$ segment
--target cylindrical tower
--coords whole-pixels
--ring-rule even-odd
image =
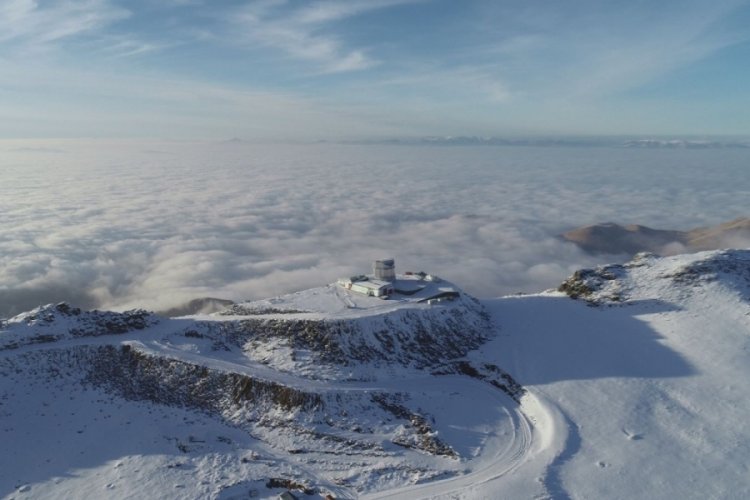
[[[373,265],[373,273],[375,278],[380,280],[389,281],[394,281],[396,276],[395,271],[395,260],[391,258],[392,259],[386,259],[376,260]]]

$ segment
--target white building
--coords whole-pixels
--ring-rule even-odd
[[[394,259],[383,259],[374,261],[373,266],[374,273],[370,276],[362,275],[354,276],[347,278],[342,278],[338,280],[338,285],[351,291],[369,296],[385,298],[395,293],[394,283],[396,282],[395,265]]]
[[[394,293],[394,289],[392,283],[376,279],[373,279],[365,281],[358,281],[352,282],[350,286],[348,287],[351,291],[374,297],[386,297]]]

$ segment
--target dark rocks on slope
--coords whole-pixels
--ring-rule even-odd
[[[294,349],[311,351],[321,362],[345,366],[366,362],[411,365],[421,368],[442,364],[446,361],[463,357],[467,352],[480,346],[489,336],[493,329],[490,319],[480,304],[469,300],[455,306],[423,310],[411,310],[397,311],[384,316],[336,320],[324,320],[261,318],[244,319],[236,321],[199,323],[189,331],[189,335],[204,335],[212,339],[219,349],[222,345],[243,348],[252,348],[253,343],[262,343],[275,339],[283,339]]]
[[[319,394],[305,392],[273,382],[258,379],[240,374],[215,370],[206,367],[172,359],[147,355],[125,346],[121,347],[109,346],[98,347],[90,358],[86,381],[114,392],[127,399],[146,400],[161,404],[174,405],[217,411],[224,410],[233,405],[251,403],[262,406],[275,407],[288,411],[295,409],[310,411],[323,405]]]
[[[720,285],[731,289],[745,300],[750,300],[750,250],[724,250],[699,254],[690,262],[651,274],[647,279],[651,282],[665,280],[665,285],[679,289],[683,293],[691,293],[710,283],[718,282]],[[625,303],[632,299],[627,282],[629,275],[634,268],[654,266],[662,259],[671,259],[647,253],[639,253],[630,261],[624,264],[615,264],[600,266],[594,269],[584,269],[577,271],[559,286],[558,291],[564,292],[572,298],[585,300],[591,305]]]

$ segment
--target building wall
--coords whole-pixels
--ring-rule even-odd
[[[395,259],[383,259],[381,260],[376,260],[373,266],[373,270],[375,278],[387,281],[395,280]]]

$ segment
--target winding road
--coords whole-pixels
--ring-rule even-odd
[[[484,444],[479,455],[465,463],[468,472],[444,479],[365,494],[359,497],[365,499],[476,498],[493,498],[493,492],[506,491],[504,481],[520,473],[525,479],[545,477],[549,466],[564,449],[568,431],[568,423],[558,408],[539,393],[528,389],[519,406],[496,388],[482,381],[460,376],[441,378],[441,387],[447,390],[466,390],[468,386],[480,391],[485,399],[501,403],[504,414],[497,419],[497,426],[511,427],[510,440],[507,434],[490,436]],[[371,382],[343,382],[303,378],[287,372],[282,372],[246,358],[241,359],[242,363],[206,356],[171,344],[165,338],[155,339],[152,331],[123,336],[68,339],[53,343],[27,346],[0,353],[5,356],[46,349],[58,349],[87,345],[122,344],[145,353],[205,366],[216,370],[239,373],[311,392],[355,392],[420,390],[436,378],[431,375],[402,379],[379,380]],[[333,487],[337,494],[345,499],[346,488]]]
[[[471,385],[482,390],[486,398],[500,400],[505,408],[503,418],[498,418],[498,423],[509,418],[513,430],[510,441],[506,436],[496,436],[485,445],[480,455],[466,463],[470,472],[445,479],[365,494],[359,497],[363,499],[397,499],[412,500],[425,498],[460,497],[492,498],[492,492],[502,489],[502,481],[520,468],[527,469],[524,474],[533,477],[545,477],[547,468],[564,449],[568,432],[568,423],[559,409],[539,392],[527,389],[518,406],[498,389],[484,382],[466,377],[458,377],[454,380],[443,384],[445,388],[461,389],[461,385]],[[199,354],[181,350],[160,341],[153,340],[148,342],[136,341],[126,342],[133,347],[144,352],[208,366],[218,370],[240,373],[308,391],[319,392],[341,391],[346,392],[393,391],[417,390],[430,381],[434,381],[434,376],[417,377],[407,380],[381,380],[374,382],[343,382],[314,380],[275,370],[263,364],[244,359],[242,364],[203,356]]]

